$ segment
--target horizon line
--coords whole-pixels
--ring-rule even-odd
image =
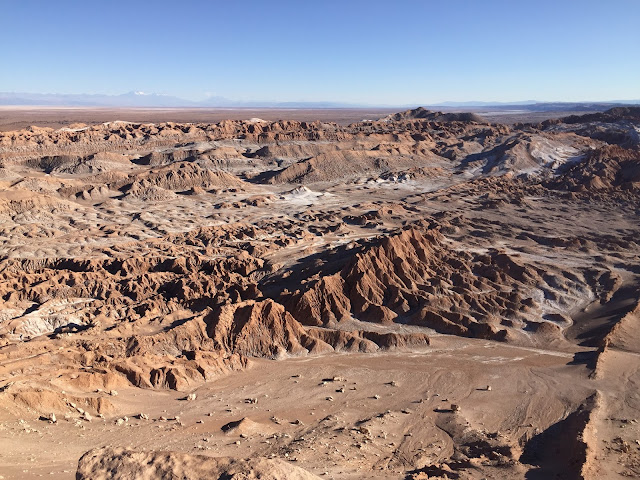
[[[178,104],[170,105],[136,105],[68,104],[64,103],[56,104],[16,103],[4,104],[0,103],[1,106],[34,106],[99,107],[160,108],[302,108],[293,106],[287,107],[288,104],[317,105],[329,105],[317,108],[388,108],[430,106],[454,107],[527,106],[539,104],[609,104],[640,103],[640,98],[596,100],[514,100],[510,101],[500,100],[445,100],[433,102],[373,103],[351,101],[329,100],[238,100],[216,95],[199,100],[189,100],[169,94],[143,93],[139,90],[132,90],[121,94],[93,93],[54,93],[6,91],[0,91],[0,102],[3,95],[12,96],[27,95],[61,97],[106,97],[114,100],[129,95],[142,100],[146,99],[171,100],[175,102],[186,102],[182,105]],[[206,105],[207,100],[215,104],[215,98],[230,104]]]

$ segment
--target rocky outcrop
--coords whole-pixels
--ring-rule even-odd
[[[129,185],[125,185],[122,190],[127,191],[131,194],[134,194],[136,190],[151,187],[156,187],[168,190],[177,191],[184,191],[194,187],[198,187],[206,189],[217,187],[232,188],[237,188],[243,186],[243,182],[236,177],[228,173],[205,168],[195,163],[185,162],[183,163],[176,163],[146,172],[145,174],[137,174],[132,178],[133,182]]]
[[[296,319],[305,325],[329,328],[334,328],[353,319],[385,325],[408,324],[423,326],[442,333],[500,340],[506,340],[514,330],[505,327],[532,328],[542,307],[535,299],[540,291],[557,292],[557,300],[562,303],[562,297],[580,288],[588,289],[586,279],[583,285],[566,285],[552,277],[541,268],[520,263],[509,255],[498,250],[477,253],[451,248],[439,229],[426,226],[415,226],[381,239],[357,253],[336,273],[324,275],[320,271],[304,281],[306,287],[282,296],[282,302]]]
[[[226,258],[211,259],[196,255],[180,258],[165,256],[79,260],[71,259],[53,259],[40,262],[23,261],[6,261],[0,271],[0,296],[5,303],[32,302],[42,306],[46,301],[84,298],[91,299],[92,315],[111,315],[122,309],[132,320],[156,312],[169,312],[176,303],[186,306],[210,305],[254,297],[256,293],[255,286],[246,276],[264,265],[263,260],[235,251]],[[29,288],[15,288],[18,284]]]
[[[605,192],[615,190],[621,190],[636,193],[640,192],[640,151],[633,149],[627,149],[614,145],[609,145],[588,152],[585,159],[580,162],[568,164],[558,177],[548,183],[552,188],[565,189],[575,192]]]
[[[207,333],[212,338],[215,349],[237,353],[246,356],[276,358],[288,354],[298,355],[310,351],[316,353],[325,352],[332,349],[327,343],[309,336],[302,325],[298,322],[287,312],[283,306],[271,300],[267,300],[260,302],[250,301],[225,305],[217,308],[207,318]]]
[[[219,307],[206,317],[208,332],[213,341],[214,348],[221,351],[237,353],[245,356],[275,358],[286,355],[317,354],[338,351],[372,352],[383,350],[422,347],[429,345],[428,335],[387,332],[383,333],[362,330],[348,331],[304,327],[279,303],[269,299],[261,301],[249,301]]]
[[[381,119],[381,121],[402,121],[418,119],[424,119],[442,122],[467,122],[488,123],[485,119],[478,115],[473,113],[447,113],[431,111],[422,107],[408,110],[390,115]]]
[[[227,457],[213,457],[172,452],[135,451],[122,448],[99,448],[87,452],[79,460],[76,475],[76,480],[126,480],[136,478],[179,478],[185,480],[208,480],[216,478],[232,480],[312,480],[320,478],[303,469],[283,460],[257,458],[246,460],[234,459]]]

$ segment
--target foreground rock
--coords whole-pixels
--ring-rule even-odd
[[[129,450],[118,448],[103,448],[89,451],[79,460],[76,476],[76,480],[115,480],[160,479],[203,480],[221,479],[230,480],[311,480],[320,478],[290,463],[277,459],[260,459],[238,460],[227,458],[215,458],[198,455],[191,455],[175,452],[149,452]]]

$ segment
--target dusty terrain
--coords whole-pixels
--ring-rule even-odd
[[[400,113],[382,112],[380,121],[227,119],[216,123],[135,123],[124,121],[73,123],[0,132],[0,475],[6,478],[198,478],[596,479],[640,476],[640,110],[619,107],[606,112],[531,123],[492,123],[477,114],[440,113],[419,109]]]
[[[141,123],[163,123],[167,122],[188,123],[208,123],[226,120],[245,120],[251,118],[259,118],[271,121],[284,120],[334,122],[342,126],[367,119],[372,120],[397,112],[398,108],[325,108],[321,109],[289,108],[168,108],[122,107],[118,108],[98,107],[22,106],[0,105],[0,131],[11,131],[23,129],[33,126],[43,127],[62,128],[74,123],[84,123],[88,125],[95,125],[120,119]],[[529,111],[490,109],[476,107],[475,111],[490,121],[510,124],[528,122],[539,122],[552,118],[565,117],[572,114],[579,115],[587,113],[583,110],[573,112],[565,110],[537,112]],[[457,112],[460,108],[449,108]]]
[[[0,131],[10,131],[22,129],[32,126],[60,128],[66,127],[70,124],[81,122],[90,125],[94,125],[119,119],[125,119],[132,122],[145,123],[181,122],[186,123],[211,123],[226,120],[245,120],[251,118],[259,118],[272,121],[283,119],[301,121],[327,121],[345,125],[365,119],[377,119],[388,114],[395,113],[398,109],[386,108],[334,108],[316,109],[294,108],[168,108],[122,107],[118,108],[98,107],[21,106],[0,106]]]

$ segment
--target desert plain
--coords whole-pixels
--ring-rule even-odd
[[[237,112],[211,120],[183,111],[168,121],[162,112],[41,113],[30,127],[31,112],[2,110],[0,138],[0,479],[258,478],[289,479],[608,479],[640,476],[640,107],[620,107],[599,113],[515,122],[468,113],[363,111],[285,112]]]

